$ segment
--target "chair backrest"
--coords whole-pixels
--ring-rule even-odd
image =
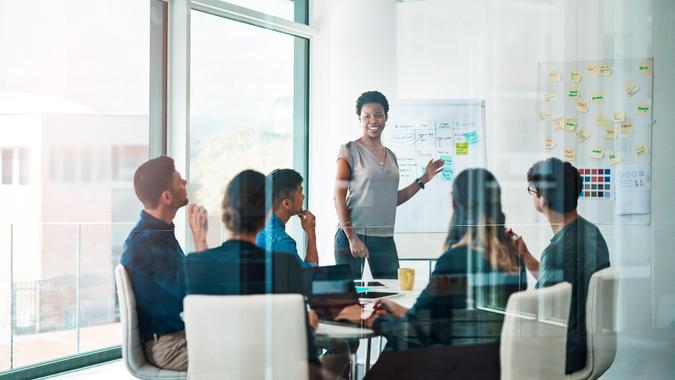
[[[505,380],[518,379],[562,379],[565,375],[565,362],[567,334],[567,327],[571,298],[571,284],[564,282],[553,286],[545,288],[518,292],[511,295],[507,303],[506,314],[502,329],[500,351],[501,373],[501,379]]]
[[[584,368],[569,375],[567,379],[597,379],[610,367],[614,360],[617,348],[616,319],[616,309],[618,289],[618,274],[615,268],[610,267],[596,272],[591,276],[588,289],[586,308],[587,349],[587,362]]]
[[[134,376],[141,379],[149,379],[178,380],[186,378],[186,372],[161,369],[147,362],[139,331],[136,307],[136,301],[129,275],[125,267],[120,264],[115,268],[115,277],[120,310],[120,316],[123,336],[122,343],[122,352],[123,360],[128,371]]]
[[[129,276],[125,267],[120,264],[115,268],[115,275],[120,311],[120,316],[123,333],[122,350],[123,360],[128,370],[133,374],[137,373],[146,363],[146,359],[143,350],[138,328],[138,322],[136,310],[136,301]]]
[[[189,360],[188,377],[195,380],[204,379],[307,379],[308,375],[306,318],[303,297],[298,294],[279,294],[277,295],[216,296],[210,295],[188,295],[184,300],[184,316]]]

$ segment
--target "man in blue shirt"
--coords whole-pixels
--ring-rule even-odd
[[[550,158],[536,163],[528,170],[527,177],[529,183],[528,191],[533,197],[534,207],[547,218],[554,234],[549,244],[542,253],[539,262],[533,257],[521,237],[508,230],[524,260],[525,265],[537,280],[536,288],[547,287],[565,281],[572,285],[572,292],[566,352],[566,373],[570,374],[585,367],[587,351],[586,332],[586,302],[590,277],[597,271],[610,266],[608,248],[600,231],[595,225],[578,215],[577,204],[582,185],[581,177],[575,167],[556,158]]]
[[[267,189],[271,189],[272,203],[272,213],[264,229],[257,235],[256,243],[259,247],[272,252],[278,252],[291,253],[298,256],[296,241],[285,232],[285,225],[291,217],[297,215],[300,220],[302,228],[307,234],[308,239],[306,255],[303,262],[304,266],[314,266],[319,264],[316,240],[315,224],[315,216],[308,210],[303,210],[304,197],[302,184],[303,178],[299,173],[291,169],[276,169],[266,176]]]
[[[125,243],[120,262],[128,271],[136,299],[139,330],[147,361],[160,368],[183,371],[187,370],[187,351],[183,321],[180,317],[183,307],[183,299],[186,293],[183,267],[182,262],[185,256],[175,236],[173,220],[178,209],[188,204],[186,182],[176,170],[172,158],[165,156],[161,156],[147,161],[138,168],[134,176],[134,189],[137,196],[144,206],[139,221],[130,233]],[[206,209],[191,204],[188,208],[188,221],[193,234],[197,252],[207,249],[206,238],[207,228]]]

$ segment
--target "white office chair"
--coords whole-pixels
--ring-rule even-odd
[[[305,308],[302,296],[298,294],[281,294],[277,295],[216,296],[198,295],[188,295],[184,300],[184,316],[189,360],[188,375],[191,380],[216,379],[307,379],[309,375],[308,371]]]
[[[135,377],[142,379],[150,379],[177,380],[186,378],[186,372],[167,370],[161,369],[150,364],[146,360],[138,329],[138,323],[135,297],[127,271],[122,265],[117,265],[115,272],[115,276],[118,296],[123,337],[122,344],[122,354],[125,365],[129,372]]]
[[[586,307],[587,351],[587,362],[584,368],[567,376],[567,380],[590,379],[596,379],[606,372],[613,362],[616,354],[617,344],[617,337],[615,325],[618,287],[618,277],[616,269],[611,267],[598,271],[592,275],[589,283]]]
[[[502,329],[500,349],[501,375],[501,380],[530,379],[563,379],[565,375],[565,364],[567,333],[567,327],[571,298],[571,284],[564,282],[550,287],[539,289],[522,291],[511,295],[507,303],[506,314]]]

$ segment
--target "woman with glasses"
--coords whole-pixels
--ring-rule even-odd
[[[349,264],[355,278],[360,278],[367,257],[373,278],[397,278],[398,256],[393,237],[396,211],[396,207],[406,202],[425,186],[433,177],[442,170],[443,160],[430,160],[423,175],[403,189],[399,190],[399,168],[395,154],[382,144],[381,137],[388,117],[389,105],[385,96],[377,91],[368,91],[360,95],[356,103],[356,113],[363,133],[360,137],[341,146],[338,154],[336,182],[334,200],[339,222],[339,228],[335,237],[335,254],[336,264]]]

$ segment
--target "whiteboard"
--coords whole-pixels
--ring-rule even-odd
[[[476,99],[449,99],[447,100],[410,100],[393,102],[390,107],[388,122],[383,134],[383,143],[397,155],[400,177],[399,189],[406,187],[423,174],[426,166],[430,159],[443,159],[445,163],[441,172],[410,200],[397,208],[395,233],[416,233],[447,232],[452,210],[451,192],[452,182],[457,174],[467,167],[486,167],[485,115],[484,101]]]

